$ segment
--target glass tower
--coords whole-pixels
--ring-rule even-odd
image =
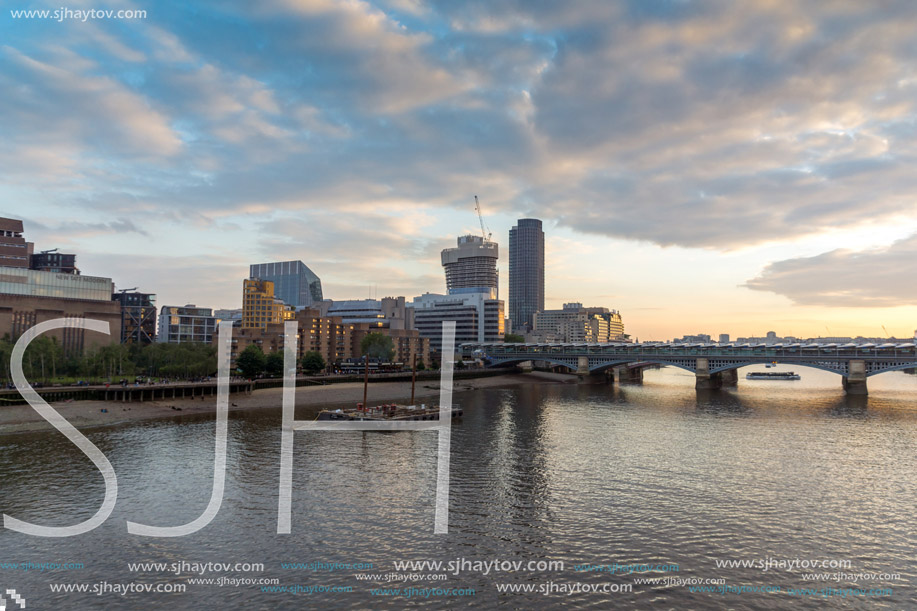
[[[538,219],[519,219],[516,225],[509,230],[509,309],[513,330],[525,328],[531,331],[533,324],[533,313],[544,310],[544,233],[542,229],[542,221]]]
[[[280,299],[287,305],[298,308],[312,306],[314,302],[318,302],[323,300],[321,281],[301,260],[258,264],[250,265],[250,278],[263,280],[272,282],[274,286],[274,296]]]

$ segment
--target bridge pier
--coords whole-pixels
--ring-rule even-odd
[[[613,373],[615,381],[619,383],[626,382],[638,383],[643,381],[643,367],[636,367],[630,368],[625,365],[621,365],[613,368]]]
[[[709,369],[709,363],[707,358],[697,358],[695,367],[696,381],[695,388],[701,390],[718,389],[722,387],[723,382],[721,373],[710,374]]]
[[[519,363],[519,367],[523,373],[531,373],[534,369],[532,361],[526,361]]]
[[[848,375],[843,377],[842,384],[847,394],[852,395],[868,395],[867,387],[866,364],[864,360],[849,360]]]
[[[590,375],[589,361],[587,356],[578,356],[578,366],[576,372],[577,375],[581,377]]]
[[[723,386],[737,386],[738,380],[738,369],[731,369],[722,371],[714,375],[719,375],[721,379]]]

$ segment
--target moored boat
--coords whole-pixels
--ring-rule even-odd
[[[364,409],[361,403],[355,409],[348,409],[324,410],[320,411],[316,420],[371,421],[405,421],[440,420],[440,407],[428,407],[422,404],[418,406],[412,405],[385,404]],[[463,417],[463,411],[461,407],[456,405],[451,409],[451,416],[453,420]]]
[[[746,379],[753,380],[757,379],[760,380],[800,380],[801,376],[792,371],[785,372],[750,372],[746,374]]]

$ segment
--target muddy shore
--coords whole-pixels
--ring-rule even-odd
[[[103,426],[133,421],[172,417],[178,415],[215,413],[216,403],[214,396],[199,399],[174,399],[126,403],[115,401],[58,401],[50,404],[71,423],[78,428]],[[298,387],[296,394],[296,407],[317,407],[329,405],[354,404],[363,400],[363,385],[359,383],[344,383],[331,385]],[[534,372],[525,374],[511,374],[484,378],[456,380],[453,385],[453,392],[490,388],[508,388],[522,385],[575,383],[576,377],[571,375]],[[30,405],[0,406],[0,434],[31,431],[54,430]],[[230,399],[230,411],[272,408],[281,406],[281,388],[255,390],[252,394],[231,394]],[[406,402],[410,400],[411,382],[376,382],[371,384],[369,394],[370,405],[386,402]],[[440,392],[438,380],[418,382],[415,392],[415,402],[436,403]]]

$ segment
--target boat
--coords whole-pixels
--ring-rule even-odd
[[[750,372],[746,374],[746,379],[753,380],[800,380],[801,376],[792,371],[785,372]]]
[[[416,381],[416,353],[412,365],[411,405],[384,404],[373,407],[367,407],[368,386],[369,376],[368,357],[364,354],[365,369],[364,376],[363,403],[357,403],[356,408],[348,409],[321,410],[315,420],[322,421],[334,420],[343,421],[406,421],[439,420],[440,416],[440,407],[427,407],[424,403],[419,406],[414,404]],[[463,411],[459,405],[454,404],[451,410],[452,421],[463,416]]]
[[[385,404],[364,409],[362,405],[358,403],[356,408],[350,409],[321,410],[315,420],[324,421],[331,420],[354,421],[404,421],[439,420],[440,414],[440,407],[428,407],[423,404],[419,406],[411,405]],[[451,416],[453,420],[460,418],[464,415],[461,407],[456,405],[451,409]]]

